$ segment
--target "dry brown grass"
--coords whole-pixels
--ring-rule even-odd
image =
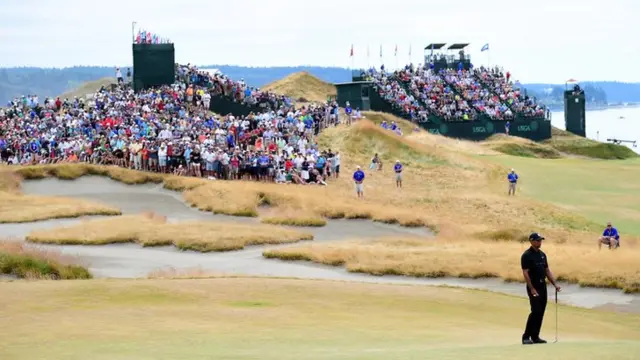
[[[303,240],[312,240],[314,236],[310,234],[280,227],[268,225],[196,221],[177,223],[167,223],[166,218],[152,213],[126,216],[112,218],[86,221],[76,225],[32,232],[26,237],[27,241],[37,243],[54,244],[97,245],[134,242],[144,246],[164,246],[173,245],[182,250],[192,250],[201,252],[238,250],[250,245],[291,243]]]
[[[460,252],[465,248],[492,247],[511,251],[510,246],[520,247],[516,233],[526,233],[534,229],[564,241],[568,250],[576,250],[571,240],[578,236],[589,240],[586,249],[593,248],[600,226],[582,216],[560,208],[550,203],[524,196],[506,197],[505,178],[508,166],[497,165],[488,157],[480,156],[475,143],[453,141],[441,141],[440,137],[427,134],[399,136],[384,130],[371,121],[363,120],[350,127],[341,126],[327,129],[319,138],[320,147],[338,150],[342,153],[342,174],[340,178],[330,180],[327,187],[281,185],[239,181],[231,182],[149,174],[109,167],[99,167],[86,165],[40,166],[19,169],[20,174],[28,178],[52,176],[70,179],[87,174],[103,175],[126,183],[163,182],[165,188],[181,191],[186,201],[193,206],[205,211],[238,216],[259,216],[264,208],[274,211],[264,220],[281,223],[298,224],[303,219],[359,218],[411,226],[428,226],[440,232],[436,239],[437,243],[452,244],[449,248]],[[364,269],[370,269],[374,272],[389,268],[386,258],[408,256],[405,250],[393,253],[392,246],[371,247],[364,243],[350,243],[349,252],[341,251],[355,257],[362,256],[358,249],[364,254],[370,254],[370,261]],[[397,267],[397,272],[406,273],[411,264],[424,273],[431,271],[453,271],[441,262],[430,262],[428,258],[416,257],[416,262],[398,260],[390,263]],[[367,175],[365,182],[365,200],[355,199],[351,174],[357,164],[363,166]],[[496,272],[489,263],[475,264],[466,269],[460,268],[457,274],[488,274],[509,277],[505,272]],[[403,189],[396,189],[392,165],[399,158],[405,166]],[[370,171],[367,166],[374,153],[378,153],[384,162],[383,171]],[[592,273],[580,276],[580,281],[586,285],[591,280],[604,286],[606,282]],[[632,273],[618,273],[627,277],[623,287],[632,288],[636,279]],[[625,253],[637,238],[625,235]],[[305,247],[308,257],[310,249],[324,252],[323,246]],[[419,262],[429,263],[430,268],[420,268]],[[429,249],[426,253],[437,254],[438,247]],[[605,269],[608,264],[603,264],[598,270]],[[336,260],[347,261],[349,256]]]
[[[334,96],[338,93],[334,85],[325,82],[307,72],[298,72],[264,86],[262,90],[266,90],[285,95],[298,102],[317,102],[322,103],[326,102],[329,96]]]
[[[92,94],[99,90],[103,86],[107,87],[112,84],[116,84],[116,79],[114,78],[105,77],[105,78],[87,82],[72,90],[66,92],[58,96],[62,99],[68,98],[71,99],[75,96],[85,98],[87,94]]]
[[[327,220],[312,213],[301,212],[293,209],[275,208],[267,207],[267,209],[261,209],[260,214],[262,223],[277,225],[308,227],[321,227],[327,225]]]
[[[83,176],[88,175],[105,176],[117,181],[127,184],[161,183],[166,176],[160,174],[136,171],[113,166],[102,166],[80,163],[82,164],[65,164],[43,165],[25,166],[12,168],[14,173],[26,180],[32,180],[53,177],[65,180],[74,180]]]
[[[12,172],[8,167],[0,167],[0,223],[14,223],[31,222],[50,219],[63,218],[70,218],[88,215],[120,215],[121,213],[119,209],[102,204],[84,200],[59,197],[23,195],[20,190],[20,186],[21,178],[19,174]],[[10,168],[19,171],[24,168]]]
[[[385,239],[361,241],[357,240],[305,245],[282,249],[269,250],[264,252],[265,257],[292,261],[303,260],[336,266],[345,266],[348,271],[361,272],[377,275],[404,275],[422,277],[454,277],[469,278],[498,277],[508,281],[523,281],[520,266],[520,254],[530,245],[519,241],[491,241],[435,239],[404,238],[402,239]],[[548,240],[544,244],[543,250],[549,255],[551,269],[558,279],[580,284],[584,286],[619,288],[629,292],[636,292],[640,284],[640,250],[635,242],[627,245],[624,250],[616,251],[598,250],[595,241],[585,243]]]
[[[19,278],[32,279],[88,279],[92,276],[86,268],[78,264],[77,260],[71,257],[61,255],[58,251],[44,250],[18,242],[6,241],[0,241],[0,274],[6,274],[13,275]]]

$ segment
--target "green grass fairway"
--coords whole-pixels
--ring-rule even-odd
[[[587,310],[563,306],[560,310],[560,343],[522,347],[519,342],[528,307],[528,300],[486,292],[432,287],[367,284],[305,280],[245,278],[219,278],[194,280],[110,280],[0,283],[0,359],[88,359],[97,360],[137,359],[270,359],[274,360],[325,359],[459,359],[471,357],[475,360],[486,359],[635,359],[640,352],[640,316]],[[554,328],[553,305],[549,306],[542,336],[553,341]]]
[[[640,159],[623,160],[549,159],[545,160],[530,158],[507,156],[490,157],[502,165],[515,168],[520,177],[519,189],[522,195],[549,202],[578,213],[595,222],[602,224],[603,230],[607,220],[611,220],[624,237],[624,233],[640,235]],[[505,173],[505,194],[507,188]]]

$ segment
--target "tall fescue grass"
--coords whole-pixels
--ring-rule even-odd
[[[176,223],[167,223],[166,218],[151,213],[146,214],[125,216],[113,218],[87,221],[72,226],[49,229],[45,231],[34,231],[27,236],[26,240],[33,243],[79,245],[99,245],[119,243],[137,243],[143,246],[166,246],[173,245],[182,250],[190,250],[202,252],[239,250],[250,245],[275,244],[291,243],[304,240],[313,240],[312,234],[270,225],[217,222],[195,221]]]
[[[511,241],[488,241],[405,238],[400,239],[389,238],[372,241],[356,240],[306,245],[265,251],[263,255],[267,258],[274,258],[293,261],[302,260],[337,266],[345,266],[348,271],[368,273],[375,275],[403,275],[421,277],[451,277],[472,278],[497,277],[509,281],[523,281],[520,265],[520,254],[529,247],[529,242]],[[585,286],[615,288],[623,289],[629,292],[637,291],[640,283],[640,249],[632,245],[618,251],[599,251],[594,240],[591,245],[579,243],[567,243],[559,244],[552,241],[544,241],[543,248],[549,259],[550,267],[558,279]]]
[[[235,216],[262,217],[263,222],[305,226],[328,219],[365,219],[408,226],[426,226],[439,231],[436,240],[406,239],[384,245],[385,242],[348,242],[344,244],[315,245],[267,252],[265,256],[304,259],[333,264],[346,264],[350,270],[381,274],[394,273],[422,276],[442,276],[447,275],[468,277],[497,276],[506,279],[520,279],[517,270],[507,269],[525,246],[523,235],[535,230],[553,234],[559,251],[566,245],[565,253],[582,249],[572,236],[577,232],[588,241],[584,258],[594,260],[598,259],[590,251],[601,228],[581,215],[560,208],[554,205],[523,196],[507,197],[505,178],[508,166],[500,166],[478,155],[486,155],[489,150],[479,143],[457,141],[421,133],[399,136],[366,119],[350,127],[342,126],[326,129],[318,139],[320,147],[340,151],[342,155],[342,173],[339,179],[331,179],[327,187],[283,185],[241,181],[219,181],[145,173],[112,167],[85,165],[37,166],[18,168],[17,173],[25,178],[58,177],[64,179],[73,179],[85,175],[102,175],[131,185],[149,182],[162,183],[165,188],[181,192],[187,203],[204,211]],[[32,241],[91,243],[131,241],[147,246],[173,244],[182,248],[203,251],[241,248],[254,233],[269,233],[252,225],[248,233],[233,240],[222,238],[211,245],[218,235],[206,236],[201,233],[224,233],[218,228],[211,228],[198,223],[175,225],[134,217],[125,219],[124,230],[117,230],[123,220],[119,219],[96,226],[83,224],[84,229],[66,230],[53,237],[54,232],[31,234]],[[633,273],[607,269],[616,262],[612,260],[586,270],[577,270],[571,278],[570,256],[565,254],[566,266],[561,275],[571,281],[632,289],[636,280]],[[364,200],[356,199],[351,174],[357,165],[362,166],[366,172]],[[405,165],[403,189],[396,189],[393,167],[396,158]],[[603,259],[620,256],[623,263],[636,252],[625,247],[624,251],[602,254]],[[368,169],[371,158],[377,152],[384,163],[382,171]],[[477,258],[476,252],[487,248],[495,258],[490,261]],[[389,116],[375,113],[367,116],[381,116],[376,121]],[[410,132],[409,124],[402,123],[406,133]],[[576,256],[575,262],[580,265],[587,265]],[[89,229],[97,229],[94,237]],[[611,278],[619,275],[624,281]]]
[[[61,255],[59,252],[41,249],[18,242],[4,241],[0,241],[0,273],[15,276],[19,278],[32,279],[89,279],[92,277],[87,268],[77,264],[73,258]]]
[[[135,171],[114,166],[103,166],[80,163],[78,164],[63,164],[41,165],[15,167],[13,171],[26,180],[41,179],[49,177],[53,177],[65,180],[74,180],[86,175],[105,176],[117,181],[127,184],[161,183],[165,176],[160,174],[145,172]]]
[[[106,205],[94,202],[78,199],[60,197],[23,195],[20,190],[21,176],[13,172],[7,167],[0,167],[0,223],[18,223],[60,218],[70,218],[88,215],[120,215],[121,213],[119,209]],[[11,168],[19,171],[27,168]]]
[[[259,215],[258,209],[262,206],[280,207],[290,212],[303,212],[309,214],[314,224],[318,224],[320,218],[339,219],[369,219],[408,226],[435,226],[431,218],[426,214],[405,209],[397,205],[384,207],[374,206],[372,201],[364,204],[353,197],[352,184],[344,184],[344,179],[337,187],[301,186],[270,184],[244,181],[226,182],[141,172],[115,167],[84,164],[65,164],[61,165],[42,165],[17,168],[16,173],[26,179],[38,179],[48,177],[54,177],[71,180],[86,175],[101,175],[128,184],[163,183],[165,188],[176,191],[181,191],[186,202],[203,211],[234,216],[255,217]],[[265,221],[297,223],[297,219],[293,218],[289,220],[281,219],[271,219]]]

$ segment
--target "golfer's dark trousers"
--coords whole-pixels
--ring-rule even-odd
[[[534,297],[527,286],[527,292],[529,299],[531,310],[526,325],[525,331],[523,335],[523,339],[529,338],[533,340],[539,339],[540,332],[547,303],[548,297],[546,284],[543,279],[542,282],[536,283],[533,284],[539,296]]]

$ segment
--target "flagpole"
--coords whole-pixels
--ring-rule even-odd
[[[134,20],[132,23],[131,35],[132,33],[132,42],[135,43],[135,27],[136,23]]]

